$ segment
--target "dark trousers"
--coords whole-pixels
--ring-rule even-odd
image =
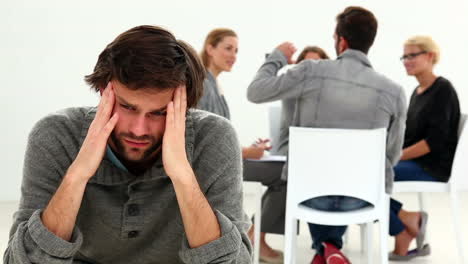
[[[286,196],[286,182],[281,179],[281,175],[284,164],[284,162],[263,162],[244,160],[243,163],[243,177],[244,181],[257,181],[268,187],[262,198],[261,232],[280,234],[284,234],[285,220]]]

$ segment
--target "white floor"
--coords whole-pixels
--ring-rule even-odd
[[[428,204],[430,205],[429,214],[428,236],[432,250],[432,254],[427,257],[416,259],[409,263],[422,264],[436,264],[457,263],[457,258],[448,196],[445,194],[432,194],[428,196]],[[17,206],[17,202],[0,202],[0,251],[2,255],[8,243],[8,234],[12,220],[12,216]],[[361,255],[359,226],[351,226],[349,230],[349,241],[344,250],[345,254],[349,257],[353,264],[366,263],[366,257]],[[298,239],[298,263],[310,263],[314,253],[310,248],[311,241],[307,227],[303,222],[300,227],[301,232]],[[415,195],[407,194],[400,194],[394,197],[403,202],[406,209],[413,210],[417,208],[417,200]],[[462,223],[468,223],[468,192],[461,195],[462,215]],[[283,237],[278,235],[268,235],[267,238],[272,247],[279,249],[283,248]],[[250,214],[253,210],[252,199],[251,195],[247,193],[245,202],[246,212]],[[373,253],[377,264],[378,250],[378,230],[374,229],[374,241],[375,245]],[[465,224],[462,230],[457,230],[457,232],[462,232],[465,242],[468,243],[468,229]],[[389,237],[389,245],[393,248],[393,239]],[[465,246],[465,252],[468,252],[468,248]]]

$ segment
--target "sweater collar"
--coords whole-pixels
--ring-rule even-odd
[[[146,181],[150,181],[163,178],[168,178],[163,166],[161,155],[159,157],[155,162],[152,167],[142,174],[143,175],[136,176],[127,171],[125,168],[120,166],[118,161],[112,160],[117,157],[112,157],[113,153],[107,150],[102,161],[95,174],[89,181],[89,183],[94,183],[104,185],[118,185],[136,181],[141,182]],[[186,124],[185,141],[187,157],[190,164],[192,163],[193,158],[195,134],[193,118],[191,109],[189,110],[186,119]],[[91,123],[96,115],[97,108],[93,107],[87,112],[83,120],[84,123],[80,134],[81,140],[81,146],[86,137]]]

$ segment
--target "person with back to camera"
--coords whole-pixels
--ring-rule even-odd
[[[121,34],[102,51],[92,74],[84,79],[95,91],[101,93],[99,106],[70,108],[47,116],[37,123],[30,134],[25,157],[20,205],[11,228],[9,242],[3,258],[5,264],[52,263],[57,264],[80,263],[159,263],[170,264],[193,263],[251,263],[251,247],[246,231],[250,223],[242,208],[241,152],[235,132],[230,123],[223,118],[194,109],[202,92],[205,74],[203,66],[194,50],[186,43],[177,39],[167,30],[154,26],[138,26]]]
[[[361,7],[348,7],[336,16],[337,23],[334,36],[336,53],[339,57],[335,60],[305,60],[278,77],[277,72],[286,65],[292,63],[292,57],[296,50],[292,43],[286,42],[279,45],[267,58],[248,87],[247,98],[253,103],[262,103],[280,100],[295,100],[295,112],[291,125],[302,127],[370,129],[383,127],[387,129],[386,166],[385,170],[386,192],[391,194],[393,179],[393,168],[399,160],[403,140],[406,112],[406,100],[402,87],[374,70],[367,56],[368,52],[374,41],[377,31],[377,20],[371,12]],[[328,226],[308,223],[316,253],[311,264],[351,263],[340,250],[343,244],[342,238],[347,226]],[[304,201],[304,205],[320,210],[329,211],[348,211],[370,206],[367,202],[353,197],[335,196],[324,196]],[[288,144],[283,145],[283,151],[287,154]],[[287,163],[282,172],[287,177]],[[323,175],[311,175],[311,177],[323,177]]]
[[[415,36],[408,39],[404,44],[404,53],[401,59],[408,75],[416,77],[418,85],[411,96],[407,115],[405,135],[403,149],[403,153],[399,162],[395,167],[395,181],[433,181],[448,182],[454,155],[457,143],[457,134],[460,117],[460,108],[457,94],[451,83],[445,78],[434,74],[433,69],[440,59],[440,53],[439,48],[432,38],[428,36]],[[418,256],[425,256],[430,254],[430,247],[424,241],[428,217],[427,212],[410,212],[402,209],[402,204],[394,199],[390,201],[390,234],[395,237],[395,246],[394,251],[390,253],[390,259],[397,261],[407,261]],[[413,250],[408,250],[412,239],[416,239],[417,248]]]

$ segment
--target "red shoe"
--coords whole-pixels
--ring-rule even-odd
[[[326,264],[325,259],[324,257],[318,254],[315,254],[314,258],[312,260],[311,264]]]
[[[324,256],[326,263],[327,264],[351,264],[351,263],[337,247],[331,243],[323,242],[322,244],[324,248]]]

